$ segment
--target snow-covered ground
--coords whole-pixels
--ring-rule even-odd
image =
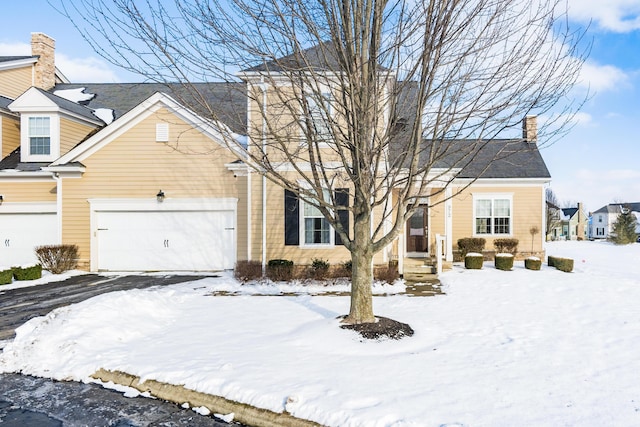
[[[544,265],[541,271],[527,271],[519,261],[511,272],[498,271],[488,262],[482,270],[467,270],[458,266],[441,276],[446,295],[422,298],[399,294],[374,297],[374,312],[409,324],[416,330],[415,336],[397,341],[362,342],[354,332],[338,328],[336,317],[348,311],[349,297],[327,295],[255,296],[253,286],[241,286],[228,276],[159,288],[106,294],[33,320],[18,329],[15,341],[8,343],[0,357],[0,372],[20,372],[59,379],[87,380],[99,368],[122,371],[199,390],[276,411],[287,410],[294,415],[330,426],[640,426],[640,244],[621,246],[595,242],[555,242],[548,245],[546,253],[575,259],[574,273],[564,273]],[[212,291],[232,289],[245,294],[233,296],[211,296]]]

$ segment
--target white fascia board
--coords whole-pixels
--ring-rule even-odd
[[[44,171],[48,172],[62,176],[67,177],[81,177],[86,170],[86,166],[70,166],[66,165],[64,166],[49,166],[40,168]]]
[[[167,198],[160,202],[158,202],[154,193],[147,198],[138,198],[88,199],[92,211],[203,211],[217,211],[236,210],[238,202],[238,198],[182,198],[172,199],[168,193]]]
[[[42,182],[55,181],[52,173],[44,171],[29,171],[31,172],[12,170],[2,170],[0,173],[0,182]]]
[[[39,113],[52,112],[57,112],[61,109],[57,104],[47,97],[34,87],[31,87],[12,102],[8,106],[9,109],[14,112],[25,113],[35,112]]]
[[[53,162],[50,166],[55,166],[77,161],[82,161],[90,156],[163,107],[167,108],[172,112],[225,148],[233,149],[225,144],[223,138],[215,127],[202,118],[181,105],[164,93],[157,92],[109,125],[105,127],[84,142]],[[236,152],[239,157],[243,157],[242,153],[239,148]]]
[[[453,184],[459,185],[486,186],[490,187],[491,186],[539,186],[547,184],[551,181],[549,178],[483,178],[474,180],[466,178],[456,178]]]
[[[249,166],[245,163],[229,163],[224,165],[228,170],[233,172],[235,177],[240,176],[247,176],[249,172]]]
[[[102,120],[97,117],[94,119],[90,119],[84,116],[81,116],[67,110],[60,109],[60,113],[62,117],[69,120],[83,124],[89,124],[93,125],[97,127],[103,126],[106,124]]]
[[[57,202],[10,202],[5,200],[0,209],[0,213],[4,214],[9,213],[57,213]]]
[[[13,61],[8,61],[0,63],[0,70],[6,70],[25,67],[26,66],[32,65],[36,63],[38,59],[37,57],[31,57],[29,58],[18,59]]]

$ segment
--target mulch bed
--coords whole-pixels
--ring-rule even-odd
[[[339,326],[343,329],[348,329],[356,331],[363,338],[369,340],[391,339],[398,340],[403,338],[412,336],[414,334],[414,330],[407,324],[384,317],[376,316],[378,322],[373,323],[351,324],[343,324]]]

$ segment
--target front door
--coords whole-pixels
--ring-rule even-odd
[[[428,212],[427,205],[420,205],[408,220],[406,224],[406,229],[407,255],[424,256],[428,253]]]

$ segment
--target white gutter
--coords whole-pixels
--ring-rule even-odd
[[[266,274],[266,252],[267,248],[266,243],[267,232],[266,227],[266,204],[267,194],[266,196],[267,185],[265,172],[262,176],[262,268],[263,274]],[[262,102],[263,102],[262,109],[262,135],[261,140],[262,152],[264,156],[266,148],[266,140],[267,126],[266,122],[267,100],[267,86],[264,82],[264,77],[261,77],[261,82],[259,86],[262,92],[263,97]]]
[[[63,190],[62,192],[63,181],[58,172],[52,174],[53,179],[56,181],[56,216],[57,226],[56,224],[57,242],[58,244],[62,244],[62,202]]]

